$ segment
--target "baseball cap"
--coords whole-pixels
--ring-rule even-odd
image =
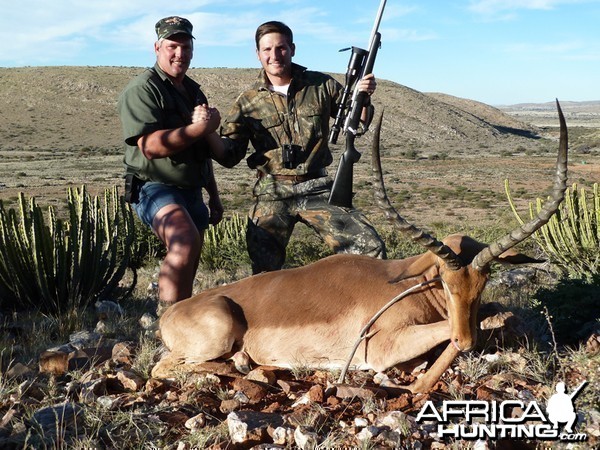
[[[175,16],[170,16],[160,20],[156,23],[155,28],[157,35],[158,39],[165,39],[176,34],[184,34],[188,35],[192,38],[194,38],[192,34],[193,27],[191,23],[186,19],[181,17]]]

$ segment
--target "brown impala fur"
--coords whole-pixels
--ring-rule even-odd
[[[472,350],[476,340],[476,320],[481,294],[490,275],[489,266],[492,260],[514,264],[537,261],[507,248],[519,242],[503,243],[489,247],[467,236],[457,234],[447,237],[442,243],[434,240],[435,248],[420,255],[401,260],[382,260],[360,255],[341,254],[328,257],[307,266],[255,275],[228,285],[213,288],[176,304],[164,313],[160,321],[160,334],[165,346],[170,350],[153,368],[153,377],[168,377],[178,370],[192,368],[194,364],[222,357],[229,357],[241,350],[257,364],[285,367],[301,366],[308,367],[343,368],[361,330],[380,308],[397,295],[424,281],[438,279],[431,284],[423,287],[394,304],[371,326],[367,338],[362,341],[352,361],[352,368],[380,371],[418,358],[439,344],[450,339],[450,344],[424,378],[408,388],[415,392],[430,389],[459,352]],[[379,121],[373,148],[378,163]],[[566,159],[566,127],[561,140]],[[482,262],[473,258],[489,250],[492,256],[485,254]],[[396,214],[387,201],[388,217]],[[437,255],[449,251],[452,258]],[[556,208],[563,197],[555,199]],[[382,195],[387,200],[381,184]]]

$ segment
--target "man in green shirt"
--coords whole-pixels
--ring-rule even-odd
[[[167,252],[159,272],[159,313],[167,306],[192,295],[192,287],[202,248],[204,231],[210,223],[215,224],[221,221],[223,210],[212,169],[208,140],[211,134],[215,135],[220,123],[220,115],[217,109],[208,106],[207,100],[199,85],[186,75],[193,55],[192,24],[186,19],[174,16],[161,19],[156,25],[157,40],[154,45],[156,64],[132,80],[119,97],[118,106],[125,141],[126,195],[142,221],[153,229],[166,246]],[[208,207],[204,204],[202,189],[209,195]]]
[[[251,210],[247,234],[247,243],[254,273],[280,269],[284,264],[287,245],[296,223],[301,222],[312,228],[335,253],[357,253],[385,258],[385,245],[365,216],[356,209],[333,206],[328,203],[332,180],[325,169],[334,161],[328,145],[329,119],[335,117],[344,87],[328,75],[308,70],[291,62],[295,52],[292,30],[281,22],[271,21],[258,26],[255,38],[257,55],[262,67],[259,77],[253,86],[240,95],[222,125],[220,141],[211,138],[213,158],[225,167],[232,167],[244,158],[250,142],[255,151],[246,159],[249,167],[255,170],[258,178],[253,191],[255,203]],[[359,81],[359,90],[372,94],[376,87],[375,78],[370,74]],[[373,113],[370,105],[363,110],[363,127],[368,126]]]

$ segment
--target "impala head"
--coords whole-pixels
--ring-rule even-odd
[[[545,224],[556,212],[563,198],[567,185],[567,160],[568,138],[565,120],[558,101],[557,106],[560,124],[560,138],[554,185],[550,198],[536,217],[529,222],[514,230],[490,245],[483,244],[467,236],[459,235],[448,236],[443,242],[417,228],[401,217],[391,204],[385,190],[380,160],[379,141],[383,113],[379,118],[374,131],[372,151],[372,163],[375,185],[375,196],[379,206],[383,209],[387,218],[392,221],[406,235],[429,251],[432,258],[436,258],[439,275],[445,294],[451,332],[450,341],[461,351],[470,351],[476,343],[477,317],[481,295],[490,276],[490,266],[493,261],[515,264],[541,262],[511,249],[526,239]]]
[[[448,246],[461,260],[467,260],[457,268],[439,259],[439,274],[445,294],[451,333],[450,339],[453,345],[460,351],[469,351],[476,345],[477,313],[479,308],[481,295],[489,278],[489,270],[480,271],[473,268],[468,262],[473,256],[473,252],[480,248],[481,244],[467,236],[457,235],[452,235],[444,239],[444,245]]]

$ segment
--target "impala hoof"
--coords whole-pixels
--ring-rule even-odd
[[[249,373],[251,369],[250,361],[250,357],[246,352],[242,351],[238,351],[230,358],[234,363],[236,370],[245,375]]]

